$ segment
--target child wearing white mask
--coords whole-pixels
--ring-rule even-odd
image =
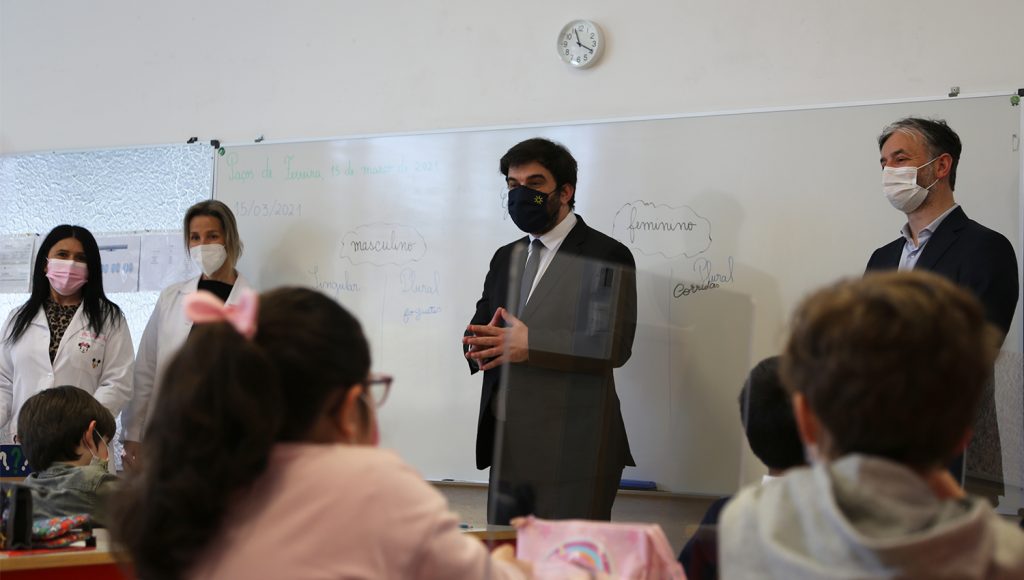
[[[933,272],[876,272],[859,279],[843,280],[810,295],[796,308],[780,370],[783,383],[790,390],[798,433],[808,450],[812,467],[792,469],[769,485],[747,487],[726,506],[720,519],[720,572],[722,578],[925,578],[1024,579],[1024,536],[1015,524],[1002,520],[986,499],[967,495],[946,469],[950,459],[962,451],[971,435],[971,426],[1001,340],[996,329],[985,320],[983,306],[966,291]]]
[[[35,394],[24,404],[18,423],[18,437],[33,473],[23,481],[33,494],[33,518],[57,518],[85,514],[91,515],[94,523],[106,524],[109,507],[108,503],[118,485],[118,478],[108,471],[108,442],[114,437],[116,426],[111,413],[88,393],[73,386],[60,386]]]
[[[184,242],[192,260],[203,274],[186,281],[174,284],[163,290],[143,334],[136,362],[134,378],[134,394],[123,414],[125,449],[124,463],[130,469],[140,460],[140,446],[147,424],[157,410],[152,405],[160,389],[163,370],[172,356],[188,338],[193,323],[184,316],[182,301],[184,297],[199,290],[210,292],[229,305],[235,304],[243,290],[249,287],[248,282],[235,268],[243,248],[234,216],[228,205],[216,200],[204,200],[187,209],[183,223]]]

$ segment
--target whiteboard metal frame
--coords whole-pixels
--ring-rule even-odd
[[[709,117],[796,111],[802,111],[925,102],[974,99],[1017,95],[1018,88],[1008,90],[965,94],[954,97],[946,95],[855,101],[770,107],[761,107],[680,113],[675,113],[536,123],[519,123],[471,127],[465,127],[343,135],[312,138],[298,138],[277,140],[265,139],[258,142],[222,142],[221,147],[234,147],[268,145],[285,145],[289,144],[362,139],[491,131],[576,126],[583,125]]]

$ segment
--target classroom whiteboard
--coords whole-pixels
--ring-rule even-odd
[[[623,241],[632,249],[638,265],[639,321],[632,359],[615,373],[623,415],[637,467],[627,469],[624,477],[655,480],[660,488],[678,492],[729,493],[737,486],[744,452],[736,396],[749,368],[759,359],[780,351],[787,316],[804,293],[839,277],[861,275],[872,250],[896,238],[905,220],[881,195],[876,136],[886,123],[908,114],[946,118],[965,143],[955,195],[969,216],[1009,237],[1020,257],[1020,113],[1005,96],[980,98],[549,126],[364,137],[324,141],[228,146],[216,160],[215,195],[234,209],[246,249],[239,268],[261,290],[288,283],[315,286],[358,314],[373,348],[374,369],[396,375],[392,396],[380,414],[385,445],[394,447],[429,479],[487,480],[474,466],[474,443],[481,378],[469,375],[459,340],[474,310],[492,254],[500,246],[522,236],[507,216],[498,159],[511,145],[541,135],[565,144],[579,161],[576,211],[592,226]],[[1022,317],[1019,305],[1008,346],[1019,351]],[[671,231],[651,225],[660,223],[686,223]]]

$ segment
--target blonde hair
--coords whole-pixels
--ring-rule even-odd
[[[225,241],[225,249],[230,262],[234,267],[242,255],[243,249],[243,244],[238,233],[237,224],[233,213],[227,205],[218,200],[209,199],[199,202],[190,207],[185,214],[183,226],[184,241],[187,252],[189,245],[190,223],[195,217],[208,216],[217,218],[220,222],[224,231]]]

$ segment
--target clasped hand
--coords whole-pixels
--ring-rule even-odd
[[[464,336],[462,342],[470,348],[465,354],[466,358],[476,360],[480,370],[489,370],[507,362],[516,363],[528,360],[528,327],[520,320],[508,312],[505,308],[499,307],[487,325],[470,325],[466,328],[471,335]],[[505,326],[497,325],[504,320]]]

